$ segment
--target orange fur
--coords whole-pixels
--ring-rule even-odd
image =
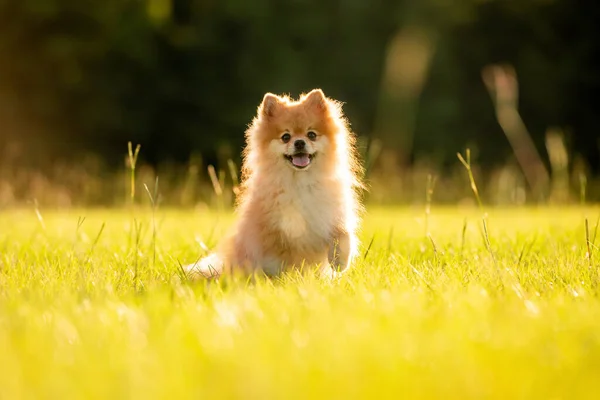
[[[245,135],[247,145],[243,154],[242,183],[236,206],[238,218],[231,233],[210,256],[187,268],[196,276],[213,277],[236,269],[248,272],[262,271],[269,275],[276,275],[283,271],[304,266],[313,266],[328,274],[346,270],[357,252],[360,203],[357,190],[363,187],[358,177],[362,171],[356,153],[354,135],[350,132],[339,102],[325,97],[321,89],[315,89],[296,101],[268,93],[264,97],[257,114]],[[305,146],[302,154],[310,155],[309,165],[304,167],[293,164],[296,141],[303,141]],[[281,136],[289,133],[289,142],[285,142]],[[312,139],[308,132],[314,132],[317,137]]]

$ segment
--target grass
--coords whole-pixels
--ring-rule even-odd
[[[139,210],[4,211],[0,215],[0,399],[57,398],[195,398],[287,399],[292,398],[537,398],[594,398],[600,369],[600,307],[597,270],[600,257],[595,229],[600,208],[560,208],[490,209],[486,218],[487,236],[483,233],[481,210],[432,207],[428,213],[411,208],[369,209],[362,234],[364,249],[356,266],[338,282],[330,283],[291,274],[278,281],[262,281],[252,284],[229,279],[216,284],[181,282],[180,264],[194,261],[223,234],[232,216],[226,213],[157,209]]]

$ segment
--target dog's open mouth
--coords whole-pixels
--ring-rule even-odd
[[[315,155],[307,153],[296,153],[292,155],[284,155],[285,159],[287,159],[292,165],[294,167],[298,169],[303,169],[309,166],[313,159]]]

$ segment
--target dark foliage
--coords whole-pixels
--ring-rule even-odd
[[[480,77],[483,66],[497,62],[513,64],[520,80],[520,112],[541,153],[544,154],[544,133],[550,125],[564,128],[571,151],[583,155],[597,170],[599,161],[596,116],[600,86],[599,60],[600,10],[592,1],[556,0],[463,1],[451,6],[446,1],[326,0],[111,0],[97,1],[63,0],[0,1],[0,145],[18,141],[30,162],[43,164],[50,158],[76,158],[84,152],[95,152],[111,163],[122,162],[127,140],[142,144],[145,160],[154,163],[166,160],[184,161],[196,151],[210,161],[219,155],[237,157],[243,142],[243,133],[265,91],[297,93],[319,87],[342,102],[356,132],[365,137],[372,136],[378,106],[386,48],[395,32],[406,25],[420,26],[436,35],[436,47],[418,105],[411,158],[427,156],[441,163],[456,162],[455,154],[467,145],[476,147],[479,161],[490,164],[504,162],[512,151],[495,118],[492,102]],[[383,132],[384,141],[395,133]]]

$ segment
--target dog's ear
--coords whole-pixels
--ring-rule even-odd
[[[264,97],[262,103],[260,107],[260,114],[267,117],[273,117],[276,113],[281,107],[282,103],[279,97],[271,93],[267,93]]]
[[[319,111],[324,111],[327,107],[327,101],[325,95],[321,89],[315,89],[310,92],[304,96],[303,101],[307,108]]]

